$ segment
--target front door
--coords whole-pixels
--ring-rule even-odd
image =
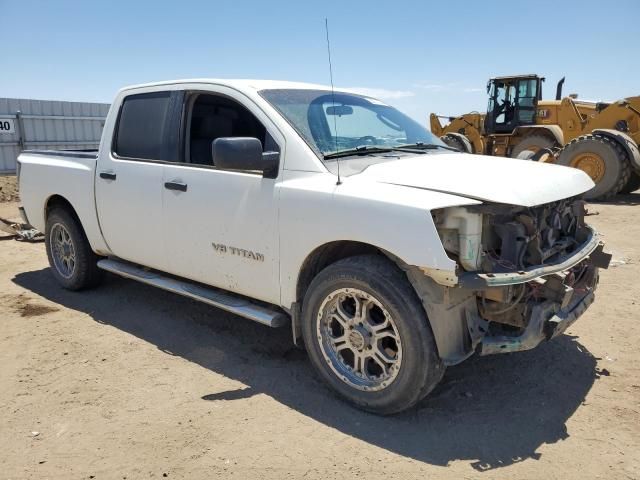
[[[265,128],[268,119],[256,108],[252,114],[251,105],[244,106],[234,96],[234,91],[221,90],[215,93],[189,92],[185,95],[183,139],[184,152],[180,163],[165,164],[163,181],[165,186],[163,192],[165,253],[170,273],[235,292],[252,296],[271,303],[279,303],[279,284],[277,179],[264,178],[260,173],[217,169],[212,160],[211,143],[218,137],[257,137],[262,141],[264,150],[283,152],[284,139],[272,124]]]
[[[535,118],[537,102],[538,98],[539,82],[538,78],[528,78],[526,79],[519,79],[517,87],[517,96],[516,117],[515,121],[518,126],[535,124]]]
[[[514,127],[515,109],[516,91],[513,80],[493,80],[491,84],[489,103],[485,120],[485,130],[487,134],[500,133],[511,133]]]

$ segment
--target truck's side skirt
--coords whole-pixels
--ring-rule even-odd
[[[200,301],[251,320],[273,327],[279,327],[288,324],[289,320],[285,313],[278,309],[257,304],[246,298],[218,289],[206,286],[168,275],[117,259],[110,258],[98,261],[98,267],[102,269],[116,274],[125,277]]]

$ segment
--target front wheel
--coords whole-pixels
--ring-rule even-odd
[[[423,308],[404,273],[384,257],[368,255],[352,257],[338,261],[325,269],[313,280],[306,294],[303,306],[302,329],[304,339],[312,364],[328,384],[343,397],[362,408],[380,414],[392,414],[411,407],[429,393],[441,379],[445,369],[437,353],[435,342]]]

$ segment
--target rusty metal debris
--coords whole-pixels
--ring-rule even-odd
[[[35,242],[44,240],[44,235],[30,225],[22,223],[16,223],[6,219],[0,218],[0,231],[7,233],[15,237],[16,240],[20,241]]]

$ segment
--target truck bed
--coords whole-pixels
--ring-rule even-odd
[[[72,205],[73,210],[81,221],[88,239],[94,251],[107,251],[108,249],[101,235],[94,200],[94,181],[98,150],[26,150],[18,156],[18,179],[21,198],[28,223],[40,231],[45,232],[45,212],[51,201],[64,201]]]

